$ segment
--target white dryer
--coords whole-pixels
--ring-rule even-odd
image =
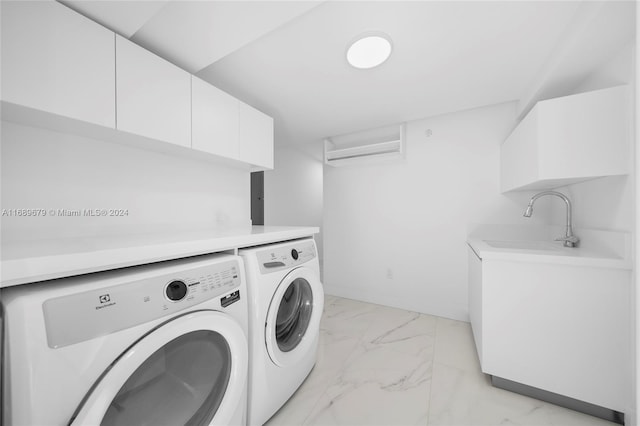
[[[311,371],[316,362],[320,320],[324,304],[324,294],[319,275],[319,264],[314,239],[303,239],[294,241],[239,250],[239,255],[244,258],[249,298],[249,352],[250,361],[248,405],[248,425],[262,425],[291,397]]]
[[[4,425],[245,425],[248,364],[246,287],[241,258],[228,255],[209,255],[2,289],[0,294],[4,311],[3,408]]]

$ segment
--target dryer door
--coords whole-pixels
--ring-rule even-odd
[[[306,267],[300,267],[291,271],[279,284],[270,303],[266,320],[265,337],[268,353],[273,362],[281,367],[297,363],[306,356],[313,347],[318,337],[320,319],[322,314],[324,302],[324,294],[322,285],[316,272]]]
[[[248,364],[248,349],[245,335],[238,323],[225,314],[213,311],[196,311],[175,318],[159,326],[137,341],[108,368],[94,385],[72,419],[71,425],[195,425],[228,425],[243,422],[235,416],[239,406],[243,406]]]

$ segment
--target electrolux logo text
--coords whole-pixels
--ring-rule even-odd
[[[98,310],[112,306],[113,306],[117,303],[115,302],[111,302],[111,298],[109,294],[103,294],[105,295],[101,295],[98,297],[100,305],[95,307],[96,310]]]

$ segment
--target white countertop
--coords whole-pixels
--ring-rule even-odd
[[[467,243],[482,260],[497,260],[544,263],[561,264],[602,268],[627,269],[632,269],[629,234],[624,232],[585,230],[576,230],[575,234],[581,237],[581,242],[578,248],[571,248],[563,247],[561,242],[553,242],[553,236],[563,234],[555,226],[547,229],[531,230],[534,232],[513,232],[514,228],[509,229],[507,233],[498,228],[477,230],[471,232],[467,239]],[[517,242],[523,242],[531,246],[539,245],[541,249],[533,249],[517,248]],[[492,247],[487,241],[501,242],[508,246],[511,241],[515,247]]]
[[[0,288],[23,284],[162,261],[265,244],[311,236],[319,232],[318,227],[256,226],[234,229],[185,232],[161,235],[157,234],[133,234],[126,236],[94,238],[83,238],[12,242],[2,241],[2,257],[0,273]]]

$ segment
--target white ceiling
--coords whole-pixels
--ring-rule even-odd
[[[188,71],[194,73],[317,6],[321,1],[271,1],[265,0],[249,1],[188,0],[57,0],[64,4]]]
[[[578,8],[578,2],[457,2],[453,1],[373,2],[326,2],[309,13],[270,33],[204,69],[198,75],[264,110],[275,117],[277,143],[284,144],[314,141],[323,137],[470,108],[519,99],[547,58]],[[393,39],[394,51],[388,61],[378,68],[363,70],[352,68],[345,60],[346,45],[359,34],[372,30],[383,31]]]
[[[161,9],[165,6],[168,0],[128,1],[98,0],[93,1],[81,0],[57,0],[60,2],[101,24],[126,38],[130,38],[137,31],[151,18]]]
[[[320,3],[316,1],[200,1],[174,1],[170,2],[139,30],[134,35],[131,40],[193,73],[207,66],[313,8]]]
[[[521,99],[537,84],[536,80],[554,53],[554,48],[571,34],[567,34],[587,2],[569,1],[316,1],[115,1],[69,0],[64,3],[274,117],[276,125],[276,143],[282,145],[315,142],[324,137],[481,106]],[[394,50],[390,59],[381,66],[370,70],[356,70],[345,61],[346,45],[359,34],[370,31],[385,31],[393,41]],[[611,14],[602,27],[604,31],[620,32],[617,27],[635,25],[633,19],[620,22],[620,14]]]

